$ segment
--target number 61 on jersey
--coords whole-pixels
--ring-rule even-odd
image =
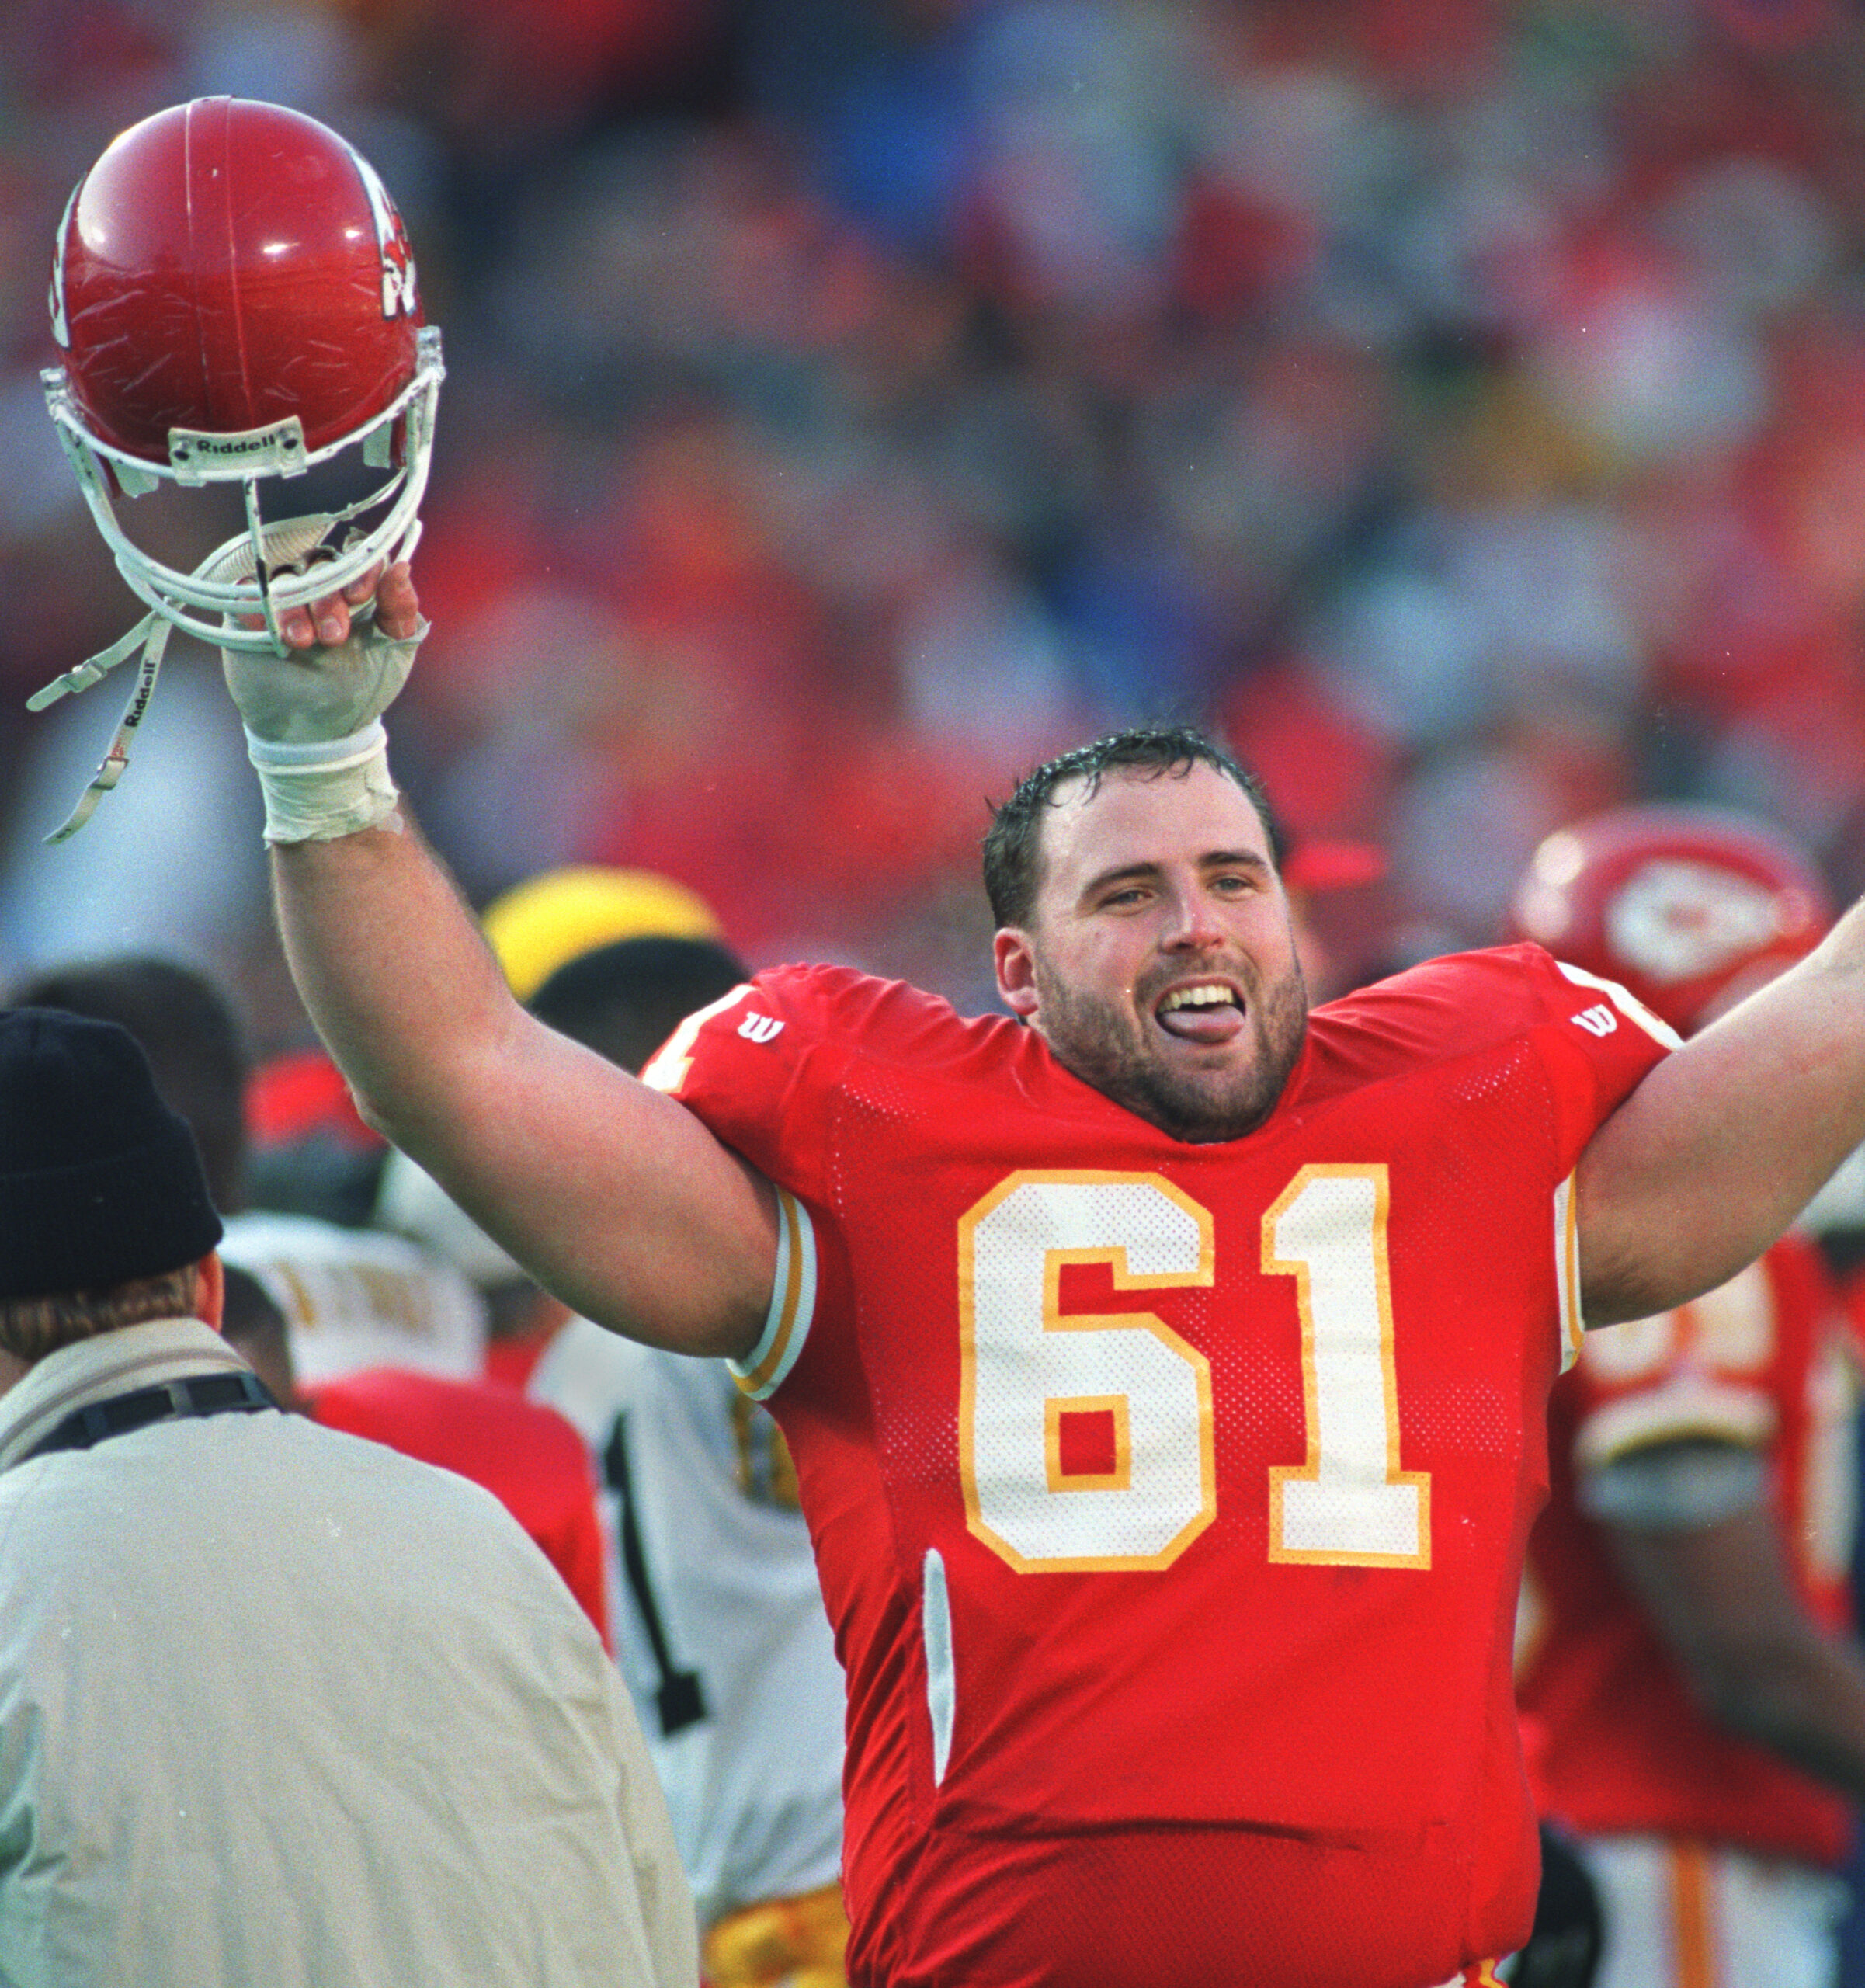
[[[1105,1264],[1117,1291],[1212,1287],[1218,1272],[1211,1212],[1157,1173],[1023,1171],[1009,1176],[960,1221],[960,1461],[970,1531],[1018,1572],[1145,1570],[1169,1567],[1212,1522],[1217,1513],[1211,1373],[1208,1358],[1152,1312],[1064,1313],[1061,1274],[1068,1264]],[[1296,1282],[1307,1452],[1304,1463],[1266,1466],[1271,1561],[1424,1569],[1430,1563],[1429,1473],[1401,1469],[1387,1235],[1389,1180],[1384,1165],[1310,1165],[1299,1170],[1262,1218],[1262,1270]]]

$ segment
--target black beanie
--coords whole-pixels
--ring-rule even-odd
[[[189,1125],[161,1100],[142,1050],[121,1026],[52,1010],[22,1008],[0,1012],[0,1299],[102,1290],[193,1263],[217,1246],[224,1234]]]

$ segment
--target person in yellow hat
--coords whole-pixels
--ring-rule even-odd
[[[641,869],[577,864],[545,871],[510,888],[485,908],[481,923],[518,999],[526,1002],[558,967],[599,946],[629,937],[652,936],[717,940],[723,936],[722,927],[709,905],[696,891],[665,875]]]

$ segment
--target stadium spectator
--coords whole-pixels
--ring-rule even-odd
[[[300,989],[366,1109],[546,1284],[585,1316],[674,1350],[727,1355],[777,1416],[793,1452],[849,1692],[845,1866],[851,1980],[1215,1977],[1233,1965],[1238,1913],[1264,1983],[1338,1976],[1400,1988],[1477,1977],[1529,1934],[1537,1865],[1506,1646],[1540,1473],[1547,1390],[1580,1328],[1688,1301],[1771,1243],[1865,1131],[1865,1058],[1851,1016],[1863,916],[1692,1042],[1528,947],[1436,961],[1308,1015],[1269,822],[1246,775],[1195,733],[1126,733],[1043,766],[997,812],[985,851],[998,984],[1013,1017],[968,1023],[912,989],[835,968],[776,970],[679,1029],[636,1083],[520,1013],[453,888],[400,810],[377,718],[422,623],[411,576],[392,566],[358,629],[342,594],[283,617],[299,670],[224,662],[261,766],[283,930]]]
[[[1602,1988],[1786,1988],[1834,1983],[1844,1890],[1836,1878],[1865,1789],[1865,1659],[1853,1635],[1846,1574],[1852,1546],[1856,1394],[1850,1334],[1839,1293],[1810,1235],[1794,1231],[1733,1279],[1683,1306],[1590,1336],[1551,1399],[1551,1501],[1530,1538],[1517,1689],[1537,1741],[1527,1751],[1537,1802],[1572,1838],[1603,1895]],[[1814,947],[1832,923],[1825,882],[1806,854],[1769,823],[1718,809],[1641,805],[1592,815],[1551,836],[1521,878],[1512,925],[1569,964],[1622,985],[1686,1037]]]
[[[198,1133],[217,1208],[228,1225],[221,1253],[260,1270],[292,1322],[293,1364],[302,1382],[383,1364],[465,1378],[480,1371],[486,1333],[484,1306],[469,1281],[448,1263],[398,1238],[378,1236],[323,1215],[307,1215],[253,1203],[255,1185],[275,1183],[279,1167],[255,1167],[251,1121],[255,1089],[250,1048],[233,999],[203,968],[163,954],[133,953],[72,958],[18,977],[9,992],[14,1003],[56,1007],[116,1022],[129,1030],[149,1057],[163,1095]],[[267,1113],[272,1156],[286,1144],[276,1108]],[[342,1079],[319,1051],[314,1060],[342,1089]],[[370,1159],[370,1180],[377,1177],[380,1163]],[[336,1198],[356,1190],[347,1180]]]
[[[690,1903],[639,1730],[596,1635],[522,1531],[482,1489],[279,1412],[221,1335],[220,1225],[193,1142],[125,1030],[53,1010],[0,1013],[0,1976],[24,1988],[116,1979],[182,1988],[394,1980],[616,1981],[687,1988],[697,1966]]]
[[[1637,792],[1717,798],[1766,808],[1808,839],[1842,881],[1865,874],[1865,713],[1853,637],[1863,560],[1851,487],[1865,423],[1865,343],[1842,298],[1861,207],[1853,168],[1860,20],[1827,0],[1546,14],[1457,1],[1165,10],[1133,0],[892,6],[756,0],[733,9],[735,89],[652,120],[602,97],[494,163],[399,57],[401,23],[306,0],[241,12],[200,0],[149,10],[43,0],[6,23],[0,209],[1,423],[15,472],[0,500],[0,600],[9,629],[0,744],[14,810],[0,865],[0,968],[183,933],[237,981],[268,1049],[295,1027],[227,780],[238,737],[200,715],[199,658],[177,655],[131,780],[86,832],[83,869],[38,846],[108,729],[94,712],[26,718],[24,695],[120,631],[123,595],[43,417],[45,248],[82,165],[114,131],[195,89],[266,96],[328,118],[376,158],[403,206],[449,349],[448,420],[476,440],[436,465],[422,572],[441,633],[401,721],[404,777],[474,904],[551,864],[655,864],[702,888],[754,956],[860,958],[985,1006],[966,932],[923,942],[968,865],[979,799],[1056,740],[1154,714],[1166,694],[1214,718],[1307,833],[1372,834],[1389,848],[1405,958],[1486,937],[1523,859],[1547,829]]]

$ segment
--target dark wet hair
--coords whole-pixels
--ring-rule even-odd
[[[992,820],[983,842],[983,879],[997,926],[1027,925],[1037,891],[1041,822],[1059,787],[1077,778],[1085,781],[1088,796],[1094,794],[1108,770],[1132,767],[1152,770],[1155,777],[1186,777],[1196,765],[1206,765],[1234,782],[1251,802],[1262,821],[1273,858],[1280,867],[1284,853],[1284,836],[1260,782],[1222,747],[1195,726],[1162,725],[1130,728],[1106,736],[1052,759],[1026,773],[1007,801],[992,806]]]

